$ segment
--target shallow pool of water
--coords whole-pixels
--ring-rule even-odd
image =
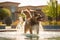
[[[0,32],[0,40],[22,40],[20,39],[25,40],[60,40],[60,32],[55,32],[43,31],[44,32],[39,32],[41,33],[37,36],[30,36],[29,34],[25,35],[20,35],[18,32],[18,34],[15,32]]]

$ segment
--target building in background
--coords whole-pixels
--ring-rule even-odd
[[[11,11],[11,15],[12,21],[15,21],[16,19],[16,17],[15,14],[16,16],[15,12],[18,8],[18,5],[21,3],[11,2],[0,2],[0,7],[7,8]]]
[[[46,5],[40,6],[25,6],[19,7],[20,3],[12,2],[0,2],[0,7],[7,8],[11,11],[11,15],[12,21],[14,24],[18,18],[18,14],[20,14],[22,10],[28,9],[31,10],[41,9],[42,11],[42,8],[46,7]],[[33,12],[32,10],[31,12]]]

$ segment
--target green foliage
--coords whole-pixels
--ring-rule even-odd
[[[60,5],[58,5],[58,15],[60,15]]]
[[[53,17],[51,18],[56,18],[56,0],[55,2],[51,1],[50,3],[51,5],[49,7],[49,16]]]
[[[51,18],[56,18],[56,14],[59,14],[60,14],[60,5],[59,8],[57,3],[56,5],[56,0],[50,0],[49,4],[48,2],[48,7],[47,5],[44,9],[43,7],[43,12],[48,16],[53,17]],[[57,16],[58,16],[59,15],[57,15]]]
[[[60,5],[58,5],[57,0],[50,0],[50,1],[46,7],[42,9],[44,10],[43,11],[46,15],[47,17],[48,15],[49,21],[54,21],[54,20],[57,21],[57,17],[59,17],[60,13]],[[52,20],[50,20],[51,18]],[[49,19],[49,17],[50,17],[50,18]]]
[[[7,17],[11,15],[10,10],[5,8],[0,8],[0,20],[2,20]]]

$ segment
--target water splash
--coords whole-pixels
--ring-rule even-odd
[[[18,23],[17,28],[17,32],[0,32],[0,37],[9,38],[13,39],[14,37],[15,39],[16,40],[36,40],[33,38],[34,39],[30,38],[26,39],[24,38],[28,38],[22,34],[24,34],[24,27],[25,21],[22,25],[21,27],[20,23]],[[45,37],[46,39],[47,40],[49,40],[47,38],[59,37],[60,37],[60,32],[55,32],[49,31],[51,32],[45,31],[44,31],[43,27],[40,21],[39,29],[39,33],[38,36],[40,37],[35,39],[38,40],[46,40],[44,39]],[[29,35],[28,34],[28,36],[29,36]]]
[[[39,35],[38,33],[39,39],[38,40],[42,39],[47,38],[55,37],[56,36],[56,32],[45,32],[41,23],[40,21],[39,24]],[[28,38],[24,35],[23,36],[24,32],[24,27],[25,23],[24,21],[22,25],[19,25],[22,23],[18,23],[17,28],[17,33],[16,40],[22,40],[20,39],[25,40],[27,40],[24,38]],[[35,30],[34,34],[36,32]],[[29,33],[28,31],[27,33]],[[29,36],[29,35],[28,34],[28,36]]]
[[[42,31],[44,31],[42,24],[42,22],[39,22],[39,32]]]
[[[22,40],[20,39],[25,40],[25,36],[23,35],[24,33],[24,29],[25,21],[24,23],[22,17],[19,17],[19,22],[17,26],[17,35],[16,40]],[[23,22],[23,23],[22,24],[22,22]]]

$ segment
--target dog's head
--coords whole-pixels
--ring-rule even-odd
[[[34,13],[35,20],[36,18],[37,20],[38,21],[44,21],[45,19],[45,15],[41,10],[40,8],[40,10],[36,10]]]

